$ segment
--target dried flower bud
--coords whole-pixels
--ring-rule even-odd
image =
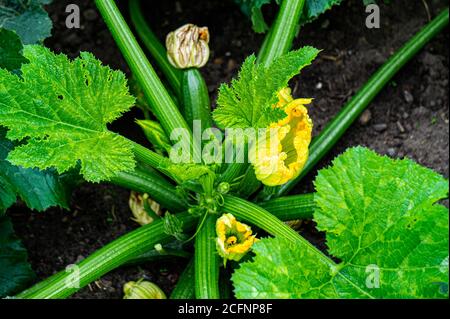
[[[252,230],[248,225],[238,222],[233,215],[228,213],[229,214],[224,214],[217,220],[216,225],[217,240],[216,241],[217,250],[220,256],[224,257],[224,262],[227,260],[231,260],[238,261],[249,251],[253,244],[257,240],[253,234],[252,236]]]
[[[141,225],[145,225],[150,223],[155,219],[149,215],[149,210],[156,215],[161,215],[161,210],[160,205],[156,202],[149,198],[148,194],[144,194],[142,195],[136,192],[131,192],[129,200],[129,206],[132,212],[134,217],[132,219]]]
[[[175,67],[181,69],[193,67],[199,68],[205,65],[208,61],[210,52],[208,44],[209,42],[209,32],[207,27],[201,27],[191,24],[187,24],[174,31],[169,33],[166,38],[167,53],[169,62]]]
[[[165,294],[158,286],[153,283],[147,281],[143,281],[143,279],[136,282],[132,281],[125,284],[123,289],[124,293],[124,299],[167,299]]]

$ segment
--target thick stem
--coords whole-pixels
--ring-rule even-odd
[[[33,299],[56,299],[65,298],[71,295],[77,291],[110,271],[147,252],[159,243],[163,244],[169,242],[173,237],[164,233],[164,227],[162,219],[147,225],[139,228],[119,238],[98,250],[94,253],[76,265],[58,273],[17,295],[16,298]],[[188,213],[181,213],[176,216],[183,222],[183,230],[187,232],[193,230],[198,219]]]
[[[139,37],[144,45],[153,57],[175,92],[181,97],[181,83],[182,71],[173,67],[169,62],[167,58],[167,52],[163,44],[158,39],[149,27],[146,22],[141,9],[140,0],[130,0],[129,4],[130,16],[134,27]]]
[[[284,0],[281,5],[279,12],[275,21],[267,35],[265,40],[259,53],[257,62],[267,66],[271,64],[274,59],[288,52],[291,48],[295,36],[298,30],[298,26],[301,13],[304,6],[305,0]]]
[[[255,173],[253,167],[249,166],[248,166],[244,176],[241,181],[239,185],[239,189],[238,191],[239,197],[243,198],[247,198],[249,197],[258,190],[261,186],[261,182],[256,178]]]
[[[329,151],[381,90],[392,78],[421,48],[447,25],[449,20],[449,12],[447,8],[413,37],[384,64],[366,83],[357,93],[342,109],[338,114],[327,126],[318,137],[314,139],[310,147],[310,153],[308,161],[300,175],[295,179],[281,186],[278,190],[276,196],[281,196],[289,192]]]
[[[220,299],[219,280],[219,257],[216,250],[215,238],[216,234],[215,227],[217,216],[211,214],[206,217],[205,222],[199,227],[201,227],[195,239],[195,295],[197,299]]]
[[[116,185],[142,193],[146,193],[154,200],[160,204],[165,208],[172,212],[179,212],[186,209],[187,205],[187,201],[178,195],[175,187],[168,182],[157,175],[150,172],[141,170],[137,168],[132,172],[121,172],[111,179],[111,182]]]
[[[165,157],[157,153],[152,151],[141,145],[137,143],[132,142],[133,144],[133,151],[135,156],[137,160],[155,169],[160,169],[161,165],[168,161],[168,158]]]
[[[191,134],[190,130],[170,95],[164,87],[136,40],[120,12],[113,0],[94,0],[102,16],[131,70],[136,77],[147,99],[151,106],[152,111],[158,119],[169,137],[171,132],[176,129],[185,129]]]
[[[314,210],[316,206],[314,200],[314,194],[305,194],[282,197],[271,200],[264,202],[258,203],[258,206],[268,211],[282,220],[308,219],[312,219]]]

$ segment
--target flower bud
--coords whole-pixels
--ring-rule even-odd
[[[194,67],[199,68],[205,65],[208,61],[210,52],[208,44],[209,42],[209,32],[207,27],[201,27],[191,24],[187,24],[174,31],[169,33],[166,38],[167,55],[170,63],[177,68],[182,69]]]
[[[222,182],[218,185],[217,190],[220,194],[227,194],[230,190],[230,184],[226,182]]]
[[[136,282],[132,281],[125,284],[123,289],[124,293],[124,299],[167,299],[165,294],[158,286],[153,283],[147,281],[143,281],[142,279]]]
[[[229,260],[239,261],[250,249],[253,244],[257,240],[253,234],[252,236],[252,230],[248,225],[238,222],[233,215],[228,213],[229,214],[224,214],[216,221],[216,232],[217,234],[216,245],[219,255],[223,257],[224,261]]]
[[[136,120],[136,122],[142,129],[145,135],[150,142],[157,150],[162,151],[169,152],[171,148],[171,143],[169,139],[163,129],[161,125],[157,122],[150,120]]]
[[[161,215],[161,209],[159,204],[155,201],[149,198],[148,194],[140,194],[136,192],[131,192],[129,200],[129,206],[132,212],[134,218],[131,219],[142,225],[145,225],[150,223],[155,219],[150,216],[148,210],[150,210],[156,215]]]

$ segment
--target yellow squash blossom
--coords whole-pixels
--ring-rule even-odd
[[[311,139],[312,129],[313,125],[305,106],[311,103],[313,99],[293,99],[289,88],[285,88],[278,93],[279,101],[272,107],[281,108],[286,112],[286,117],[279,121],[271,124],[268,131],[252,146],[251,153],[253,157],[252,162],[257,179],[266,185],[271,186],[281,185],[298,176],[306,163],[309,154],[308,150]]]
[[[229,214],[224,214],[216,221],[216,230],[217,236],[216,244],[219,255],[226,260],[230,260],[239,261],[250,249],[253,244],[256,240],[255,235],[252,235],[252,230],[248,225],[238,222],[234,216],[228,213]]]

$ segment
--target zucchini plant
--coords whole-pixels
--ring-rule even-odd
[[[289,196],[288,191],[326,154],[394,74],[432,38],[448,24],[448,8],[414,36],[379,69],[320,134],[312,140],[313,119],[307,114],[314,101],[311,97],[294,98],[289,87],[289,80],[314,61],[320,50],[310,46],[290,50],[300,22],[310,20],[320,13],[314,1],[284,0],[259,53],[246,58],[236,79],[220,86],[216,109],[212,110],[206,84],[199,70],[209,58],[209,33],[207,28],[188,24],[167,35],[166,48],[152,32],[142,14],[138,0],[129,0],[130,18],[136,32],[164,76],[161,80],[113,0],[96,0],[95,4],[130,68],[136,82],[134,92],[142,92],[145,118],[137,121],[152,146],[147,148],[109,129],[108,125],[136,104],[123,72],[110,69],[86,51],[73,60],[25,37],[20,30],[0,28],[0,272],[0,296],[16,298],[66,298],[117,267],[143,263],[161,255],[191,258],[170,298],[225,298],[231,296],[240,298],[448,298],[448,209],[438,202],[448,197],[448,181],[437,173],[408,159],[391,159],[359,146],[351,148],[335,158],[330,166],[319,171],[314,181],[315,193]],[[135,218],[146,224],[111,242],[77,264],[77,273],[63,271],[30,286],[34,274],[26,261],[26,253],[14,233],[5,211],[20,197],[31,209],[42,210],[52,206],[67,208],[71,190],[83,181],[111,183],[145,195],[132,195]],[[313,219],[327,238],[327,251],[320,251],[285,221]],[[165,293],[152,283],[137,278],[125,286],[125,298],[166,298]],[[250,11],[260,29],[269,28],[260,21],[260,6],[268,1],[254,1],[257,6]],[[149,206],[148,197],[166,212],[162,217],[154,213],[142,218]],[[324,9],[339,1],[320,1]],[[192,245],[193,256],[179,248]],[[37,8],[46,1],[31,1]],[[237,1],[246,5],[253,1]]]

